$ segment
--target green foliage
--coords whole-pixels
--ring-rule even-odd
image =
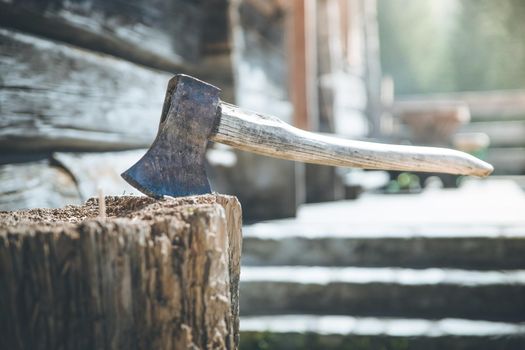
[[[382,65],[384,74],[389,74],[394,77],[397,94],[458,91],[525,88],[525,1],[520,0],[379,0],[379,17]]]
[[[395,180],[391,180],[388,184],[386,190],[387,193],[410,192],[421,192],[421,183],[420,178],[416,175],[411,173],[403,172],[399,174]]]

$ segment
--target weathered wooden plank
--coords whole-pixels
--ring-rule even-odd
[[[416,100],[409,100],[405,101],[397,101],[392,107],[392,112],[397,115],[402,116],[408,114],[408,115],[417,114],[447,114],[461,112],[465,117],[466,121],[470,121],[470,112],[469,105],[463,101],[435,100],[422,101]]]
[[[350,137],[362,137],[369,134],[370,124],[365,114],[367,106],[367,89],[363,74],[365,68],[362,62],[365,56],[364,47],[355,44],[363,41],[364,31],[362,8],[354,3],[335,1],[323,1],[318,3],[318,32],[317,36],[319,61],[318,68],[319,73],[320,119],[320,131],[327,132],[334,132]],[[351,47],[345,38],[348,34],[352,34]],[[344,22],[349,14],[353,17],[345,26]],[[352,6],[352,13],[346,13],[348,6]]]
[[[10,164],[0,165],[0,210],[7,210],[28,209],[42,207],[62,207],[66,205],[82,203],[92,197],[96,197],[101,192],[105,195],[140,195],[141,193],[121,178],[120,174],[139,160],[146,153],[145,149],[128,151],[75,153],[55,152],[39,161],[29,160],[22,164]],[[229,172],[236,161],[236,156],[228,150],[214,150],[207,153],[207,159],[210,164],[209,171],[211,181],[214,185],[211,189],[225,193],[231,193],[232,183],[236,180]]]
[[[365,82],[367,86],[367,114],[371,124],[371,131],[369,135],[373,137],[379,137],[381,130],[381,116],[382,112],[381,101],[381,84],[382,76],[380,49],[378,15],[378,9],[377,0],[362,1],[363,31],[363,35],[364,53],[366,69],[366,77]]]
[[[77,188],[74,178],[65,170],[60,167],[50,165],[46,159],[41,161],[21,164],[10,164],[0,166],[0,210],[14,210],[30,208],[52,208],[61,207],[68,204],[80,204],[82,200]]]
[[[318,115],[317,76],[316,41],[315,28],[316,30],[315,11],[315,3],[311,1],[294,0],[290,2],[289,8],[288,43],[287,53],[290,80],[293,87],[290,91],[290,98],[294,106],[293,124],[301,129],[314,130],[318,130],[319,119]]]
[[[0,147],[3,152],[18,150],[74,149],[81,150],[109,150],[148,147],[155,136],[166,86],[171,75],[151,70],[108,56],[97,54],[5,29],[0,29]]]
[[[138,0],[127,2],[116,0],[90,0],[82,1],[52,0],[0,0],[0,25],[16,29],[124,58],[134,62],[161,69],[172,71],[192,70],[192,62],[200,56],[202,27],[206,14],[199,4],[191,1],[177,0]]]
[[[464,125],[460,130],[462,132],[479,132],[486,133],[490,138],[490,145],[496,147],[500,147],[525,146],[525,120],[521,121],[503,121],[481,122],[475,122]]]
[[[56,208],[72,204],[79,204],[98,195],[99,191],[106,195],[136,195],[141,194],[121,178],[120,174],[136,162],[144,154],[145,150],[135,151],[91,153],[53,153],[49,159],[17,164],[6,164],[0,166],[0,210],[12,210],[36,208]]]
[[[204,15],[204,18],[201,30],[202,31],[201,46],[201,53],[205,58],[211,54],[219,54],[230,53],[231,49],[231,37],[230,28],[231,24],[230,15],[230,0],[205,0],[201,2],[201,8]]]
[[[497,175],[521,175],[525,174],[525,148],[515,147],[506,148],[500,147],[502,148],[489,148],[487,154],[487,161],[494,165],[494,173]]]
[[[525,90],[501,90],[499,91],[489,91],[463,92],[443,94],[413,95],[408,95],[396,97],[394,108],[402,108],[413,103],[425,104],[430,105],[444,103],[465,103],[469,108],[473,120],[490,120],[513,119],[525,117]]]
[[[313,224],[305,224],[301,233],[301,226],[296,229],[298,236],[287,237],[276,232],[275,239],[253,236],[250,226],[245,227],[243,246],[243,266],[318,266],[399,267],[418,269],[437,268],[476,270],[513,270],[525,269],[525,235],[490,237],[482,232],[476,236],[461,236],[461,227],[457,228],[443,227],[437,230],[442,236],[426,236],[411,228],[396,229],[399,231],[414,232],[404,237],[394,237],[389,233],[365,237],[353,237],[349,234],[345,237],[337,237],[320,234],[320,237],[299,237],[300,234],[312,229]],[[352,231],[352,223],[338,225]],[[442,234],[455,231],[456,236],[452,233],[447,237]],[[515,188],[515,193],[522,195],[519,188]],[[320,232],[327,232],[321,229],[324,225],[318,224]],[[490,225],[485,225],[485,229],[490,231]],[[290,232],[288,227],[280,230]],[[525,233],[525,225],[520,230]],[[498,198],[506,198],[504,194]]]
[[[145,197],[105,197],[106,211],[102,217],[98,200],[90,200],[83,206],[52,210],[39,209],[31,211],[0,214],[0,331],[0,348],[5,349],[167,349],[196,350],[201,349],[234,350],[238,349],[238,289],[241,241],[241,208],[234,196],[209,195],[198,197],[158,201]]]
[[[262,344],[273,350],[329,350],[352,349],[414,349],[437,350],[447,349],[464,350],[470,349],[483,350],[512,350],[525,348],[525,340],[523,328],[518,324],[481,321],[470,321],[453,319],[437,320],[377,318],[366,317],[360,318],[348,316],[334,316],[287,315],[283,316],[257,317],[243,317],[242,327],[241,349],[257,349]]]
[[[134,151],[90,153],[54,153],[52,156],[53,161],[58,163],[72,175],[77,185],[79,194],[83,202],[93,196],[96,196],[100,190],[105,195],[137,195],[142,194],[127,183],[120,175],[135,163],[145,154],[146,150],[141,149]]]
[[[395,317],[428,318],[432,319],[455,318],[516,322],[523,322],[525,318],[525,300],[522,296],[525,292],[525,285],[522,271],[486,272],[439,269],[418,270],[390,268],[339,268],[303,267],[299,266],[285,267],[244,267],[241,288],[241,315],[312,314],[323,315],[349,315]],[[442,278],[436,278],[438,270]]]

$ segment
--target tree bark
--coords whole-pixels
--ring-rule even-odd
[[[157,201],[146,197],[106,197],[106,213],[99,213],[98,200],[90,199],[84,206],[0,213],[0,349],[238,349],[238,290],[241,242],[241,209],[236,197],[217,195],[198,196]]]

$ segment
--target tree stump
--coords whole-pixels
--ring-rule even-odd
[[[0,349],[238,349],[238,285],[240,269],[241,233],[241,209],[236,197],[217,195],[206,196],[159,200],[143,197],[105,197],[106,213],[99,213],[98,200],[90,199],[82,206],[69,206],[62,209],[42,209],[0,213]]]

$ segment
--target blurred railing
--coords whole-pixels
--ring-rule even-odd
[[[397,97],[393,104],[391,112],[398,117],[418,107],[428,110],[437,110],[443,106],[462,106],[467,108],[470,113],[470,122],[457,127],[459,133],[485,133],[490,139],[490,145],[486,154],[486,159],[495,166],[495,173],[503,175],[525,175],[525,90],[498,90],[496,91],[464,92],[423,95],[406,95]]]

